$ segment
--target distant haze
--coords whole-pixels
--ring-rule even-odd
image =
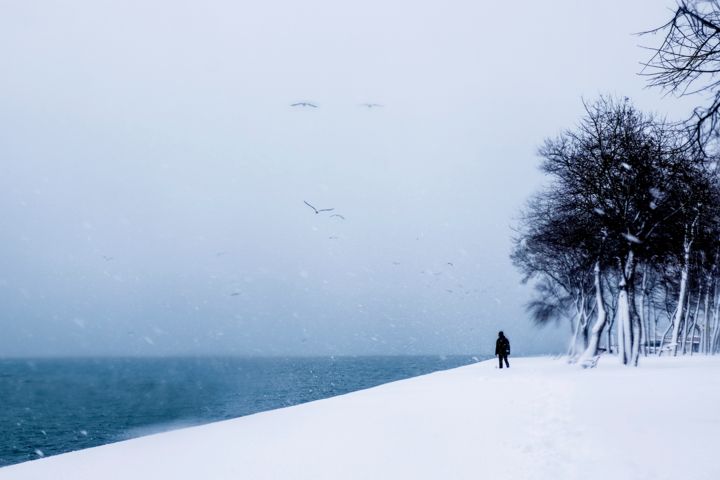
[[[576,124],[582,112],[581,97],[591,99],[602,93],[630,96],[639,107],[681,118],[691,105],[646,89],[637,73],[649,54],[636,46],[658,41],[631,35],[666,22],[673,2],[643,1],[404,2],[266,1],[45,1],[5,0],[0,9],[0,356],[222,354],[301,355],[489,353],[498,329],[506,330],[516,354],[562,351],[566,332],[534,329],[523,310],[530,293],[508,260],[512,225],[527,197],[542,183],[535,151],[544,138]],[[302,200],[345,216],[315,215]],[[288,106],[301,101],[315,102],[320,108]],[[360,105],[367,102],[384,105],[370,109]]]

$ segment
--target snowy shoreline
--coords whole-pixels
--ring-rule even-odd
[[[513,358],[509,371],[496,369],[494,360],[408,379],[340,396],[230,420],[158,434],[1,468],[0,479],[205,479],[440,479],[488,478],[521,479],[668,479],[682,476],[696,480],[720,478],[720,466],[713,460],[720,421],[720,357],[644,358],[640,368],[621,367],[614,357],[603,358],[597,369],[583,370],[555,358]]]

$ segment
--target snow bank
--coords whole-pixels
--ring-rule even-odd
[[[554,480],[626,479],[630,480],[684,478],[699,480],[720,479],[720,464],[715,456],[720,423],[720,358],[696,357],[677,359],[643,359],[641,368],[622,368],[614,359],[604,358],[596,370],[582,370],[558,360],[543,358],[511,359],[511,370],[500,370],[490,361],[380,386],[347,395],[207,425],[178,430],[6,467],[0,470],[1,480],[42,479],[175,479],[335,479],[533,479]]]

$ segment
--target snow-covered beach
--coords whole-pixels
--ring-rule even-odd
[[[715,459],[717,430],[720,425],[720,358],[699,356],[682,358],[646,358],[640,368],[622,368],[614,357],[603,358],[597,369],[583,370],[556,358],[513,358],[510,370],[498,370],[494,360],[418,377],[320,401],[216,423],[164,433],[2,468],[0,479],[258,479],[466,479],[489,478],[520,479],[651,479],[690,478],[697,480],[720,478],[720,466]]]

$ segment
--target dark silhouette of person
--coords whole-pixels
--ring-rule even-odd
[[[508,369],[509,367],[508,356],[510,353],[510,342],[501,330],[498,334],[498,338],[496,342],[496,347],[495,354],[499,360],[499,368],[502,369],[503,367],[503,360]]]

